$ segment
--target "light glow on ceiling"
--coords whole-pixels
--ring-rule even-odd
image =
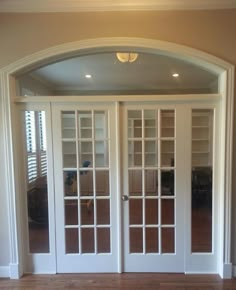
[[[171,75],[175,78],[178,78],[179,76],[179,74],[178,73],[174,73]]]

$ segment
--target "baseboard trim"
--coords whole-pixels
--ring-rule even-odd
[[[209,272],[203,271],[186,271],[185,273],[184,271],[185,275],[210,275],[208,274],[213,275],[217,274],[217,272],[213,271],[207,271]]]
[[[230,264],[225,264],[223,265],[223,269],[222,278],[225,279],[231,279],[233,274],[233,267],[232,263],[228,263]]]
[[[7,266],[0,266],[0,278],[9,278],[9,267]]]
[[[9,264],[9,274],[11,279],[19,279],[22,275],[22,273],[21,273],[19,264],[18,263],[16,264]]]

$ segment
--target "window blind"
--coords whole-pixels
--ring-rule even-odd
[[[47,175],[47,166],[46,143],[46,133],[45,112],[43,111],[25,111],[25,124],[26,138],[27,160],[27,174],[28,184],[31,185],[39,178]]]

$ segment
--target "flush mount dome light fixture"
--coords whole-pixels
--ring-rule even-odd
[[[178,78],[179,76],[179,74],[178,73],[174,73],[171,75],[175,78]]]
[[[138,57],[138,53],[128,52],[117,52],[116,55],[117,58],[120,62],[125,63],[127,62],[132,63],[136,61]]]

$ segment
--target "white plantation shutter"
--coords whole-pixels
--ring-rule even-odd
[[[31,185],[40,177],[46,176],[47,172],[47,163],[46,148],[46,144],[45,111],[25,111],[25,122],[26,138],[27,160],[27,168],[28,184]]]
[[[44,111],[40,111],[39,113],[38,111],[38,116],[39,134],[39,144],[40,158],[39,162],[40,176],[46,176],[47,174],[47,165],[46,146],[46,132],[45,127],[46,129],[45,117],[45,113]]]
[[[25,121],[26,137],[27,157],[27,167],[28,183],[30,183],[34,182],[37,178],[38,173],[37,172],[37,164],[36,145],[36,141],[35,122],[35,112],[33,111],[26,111],[25,114]]]

